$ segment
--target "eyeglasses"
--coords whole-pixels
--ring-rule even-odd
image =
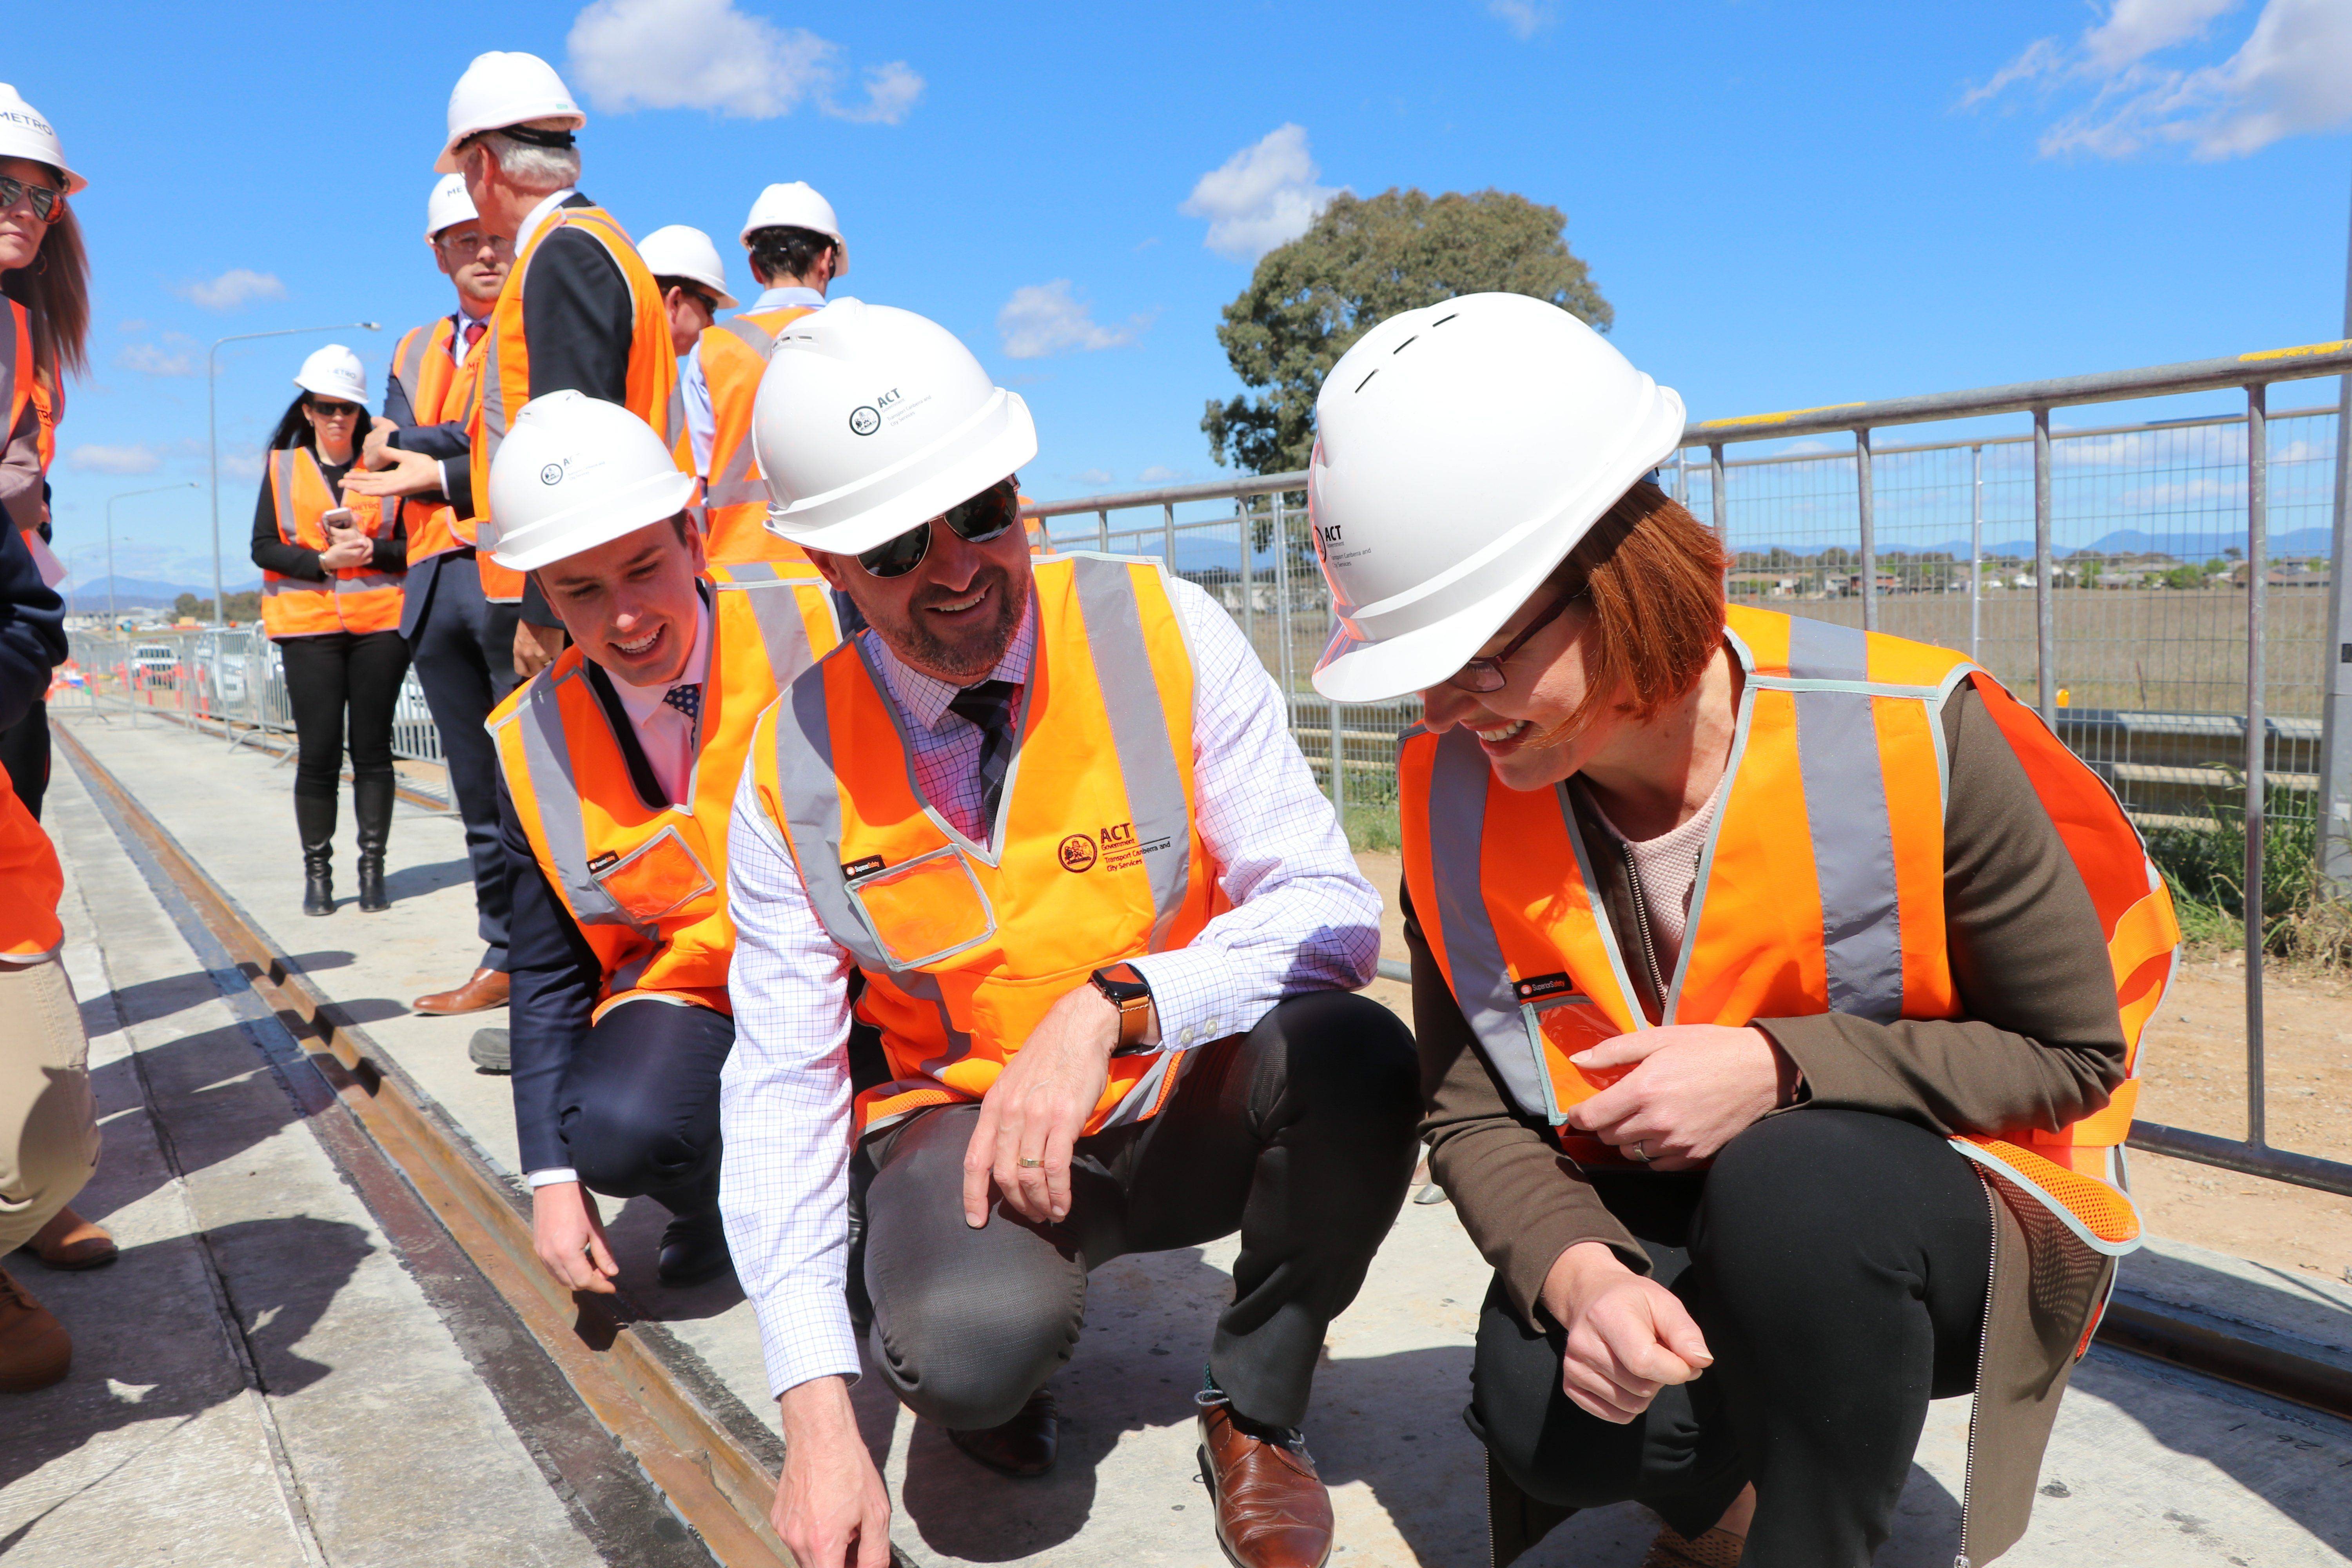
[[[351,403],[313,399],[309,405],[310,411],[322,418],[333,418],[355,416],[361,412],[360,405]]]
[[[857,555],[860,565],[872,576],[887,579],[909,574],[926,558],[931,542],[933,522],[944,521],[961,540],[977,544],[992,542],[1018,522],[1018,494],[1013,480],[1009,479],[985,491],[950,509],[946,512]]]
[[[1584,589],[1562,596],[1494,656],[1468,659],[1445,683],[1467,691],[1482,693],[1500,690],[1508,681],[1502,665],[1542,629],[1565,612],[1570,605],[1586,596]]]
[[[0,214],[12,209],[21,201],[28,201],[37,220],[46,223],[55,223],[63,214],[64,191],[58,189],[0,175]]]
[[[445,231],[436,240],[436,244],[454,256],[469,257],[477,254],[487,246],[496,258],[511,256],[514,242],[511,237],[486,233],[475,230],[465,230],[454,232]]]

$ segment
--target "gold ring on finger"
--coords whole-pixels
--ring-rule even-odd
[[[1043,1158],[1019,1157],[1016,1163],[1021,1168],[1041,1168],[1045,1163]]]

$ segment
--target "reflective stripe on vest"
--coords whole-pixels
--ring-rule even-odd
[[[628,287],[632,310],[624,405],[652,426],[667,447],[673,443],[677,364],[660,290],[624,228],[604,209],[593,206],[554,208],[516,256],[492,310],[467,423],[475,485],[478,547],[486,552],[497,549],[496,521],[487,504],[488,476],[512,416],[532,396],[524,301],[531,262],[551,236],[569,226],[589,234],[604,246]]]
[[[803,306],[735,316],[707,330],[695,351],[710,400],[713,427],[706,489],[706,548],[711,562],[721,563],[752,561],[806,562],[804,551],[765,528],[771,497],[756,466],[752,423],[758,390],[780,334],[790,322],[814,312]]]
[[[827,658],[766,716],[751,761],[762,805],[792,849],[816,917],[866,977],[858,1015],[879,1026],[895,1080],[858,1098],[861,1131],[929,1105],[978,1098],[1057,997],[1104,963],[1184,945],[1223,904],[1213,868],[1192,820],[1191,658],[1157,563],[1087,554],[1063,557],[1034,569],[1037,658],[1016,720],[1018,742],[987,844],[969,840],[915,792],[905,727],[862,637]],[[1180,1052],[1118,1058],[1087,1127],[1089,1131],[1150,1116],[1174,1084]]]
[[[13,299],[6,300],[11,329],[7,338],[0,342],[0,410],[5,410],[5,424],[0,424],[0,449],[5,449],[28,407],[37,407],[39,459],[44,474],[49,464],[53,445],[53,427],[45,401],[35,396],[39,388],[27,310]],[[37,524],[19,529],[30,541],[38,537]]]
[[[465,353],[462,363],[452,355],[457,334],[453,318],[442,317],[429,326],[414,328],[404,339],[394,358],[394,373],[409,394],[411,416],[418,426],[467,419],[487,353],[482,339]],[[401,506],[407,531],[409,564],[412,568],[436,554],[477,545],[478,529],[474,517],[460,517],[447,501],[410,499]],[[486,551],[477,552],[476,566],[485,598],[496,603],[520,603],[525,587],[523,574],[498,565]],[[477,487],[487,487],[487,464],[474,475]]]
[[[651,805],[638,797],[622,747],[589,681],[587,663],[575,647],[508,699],[488,720],[519,818],[539,863],[604,969],[600,1009],[631,990],[662,993],[727,1011],[726,984],[733,935],[724,911],[728,816],[755,721],[776,696],[779,677],[805,668],[837,641],[830,593],[820,578],[719,571],[710,577],[712,648],[696,728],[694,763],[683,805]]]
[[[1748,670],[1721,806],[1701,855],[1682,952],[1662,1005],[1661,1022],[1745,1025],[1754,1018],[1835,1012],[1880,1020],[1955,1016],[1958,1005],[1943,942],[1942,822],[1947,771],[1940,709],[1962,679],[1971,682],[2015,750],[2090,889],[2108,940],[2128,1046],[2134,1047],[2169,969],[2178,936],[2161,879],[2106,787],[1986,675],[1958,654],[1809,620],[1733,607],[1726,640]],[[1435,957],[1507,1091],[1522,1109],[1559,1125],[1567,1108],[1596,1089],[1566,1058],[1596,1039],[1645,1026],[1622,948],[1593,895],[1598,883],[1564,788],[1526,795],[1499,786],[1474,738],[1459,730],[1408,734],[1400,761],[1407,879]],[[2096,1174],[2127,1131],[2134,1084],[2126,1080],[2109,1108],[2067,1129],[2014,1131],[2007,1136],[2081,1173]],[[1590,1146],[1579,1157],[1613,1157]]]
[[[340,632],[361,634],[397,629],[400,619],[404,574],[379,572],[370,564],[336,570],[325,581],[314,582],[264,570],[262,611],[265,629],[272,638]],[[280,538],[284,542],[323,552],[330,546],[321,518],[338,504],[310,448],[295,447],[270,453],[268,473]],[[375,498],[353,494],[342,501],[363,535],[376,538],[383,527],[381,502]]]

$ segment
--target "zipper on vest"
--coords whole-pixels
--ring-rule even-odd
[[[1628,880],[1646,974],[1652,984],[1661,1023],[1664,1021],[1666,1000],[1666,986],[1661,973],[1651,929],[1651,918],[1632,845],[1620,838],[1621,857]]]
[[[1955,1557],[1953,1568],[1973,1568],[1972,1560],[1967,1552],[1969,1511],[1973,1496],[1979,1415],[1985,1394],[1984,1377],[1993,1306],[1999,1247],[1999,1198],[1992,1183],[1980,1177],[1980,1184],[1985,1188],[1990,1232],[1986,1300],[1980,1325],[1975,1390],[1969,1442],[1964,1465],[1964,1482],[1960,1513],[1960,1539],[1962,1549]]]

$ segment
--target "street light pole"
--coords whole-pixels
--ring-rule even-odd
[[[197,488],[197,481],[190,480],[179,483],[120,493],[108,499],[106,510],[106,552],[109,584],[109,612],[110,632],[113,629],[118,618],[116,608],[116,577],[113,547],[113,519],[115,503],[121,500],[184,488]]]
[[[215,626],[226,625],[217,490],[216,387],[216,351],[226,342],[279,336],[360,329],[373,331],[381,330],[380,324],[372,321],[230,335],[214,342],[207,353],[207,415],[210,465],[211,518]]]

